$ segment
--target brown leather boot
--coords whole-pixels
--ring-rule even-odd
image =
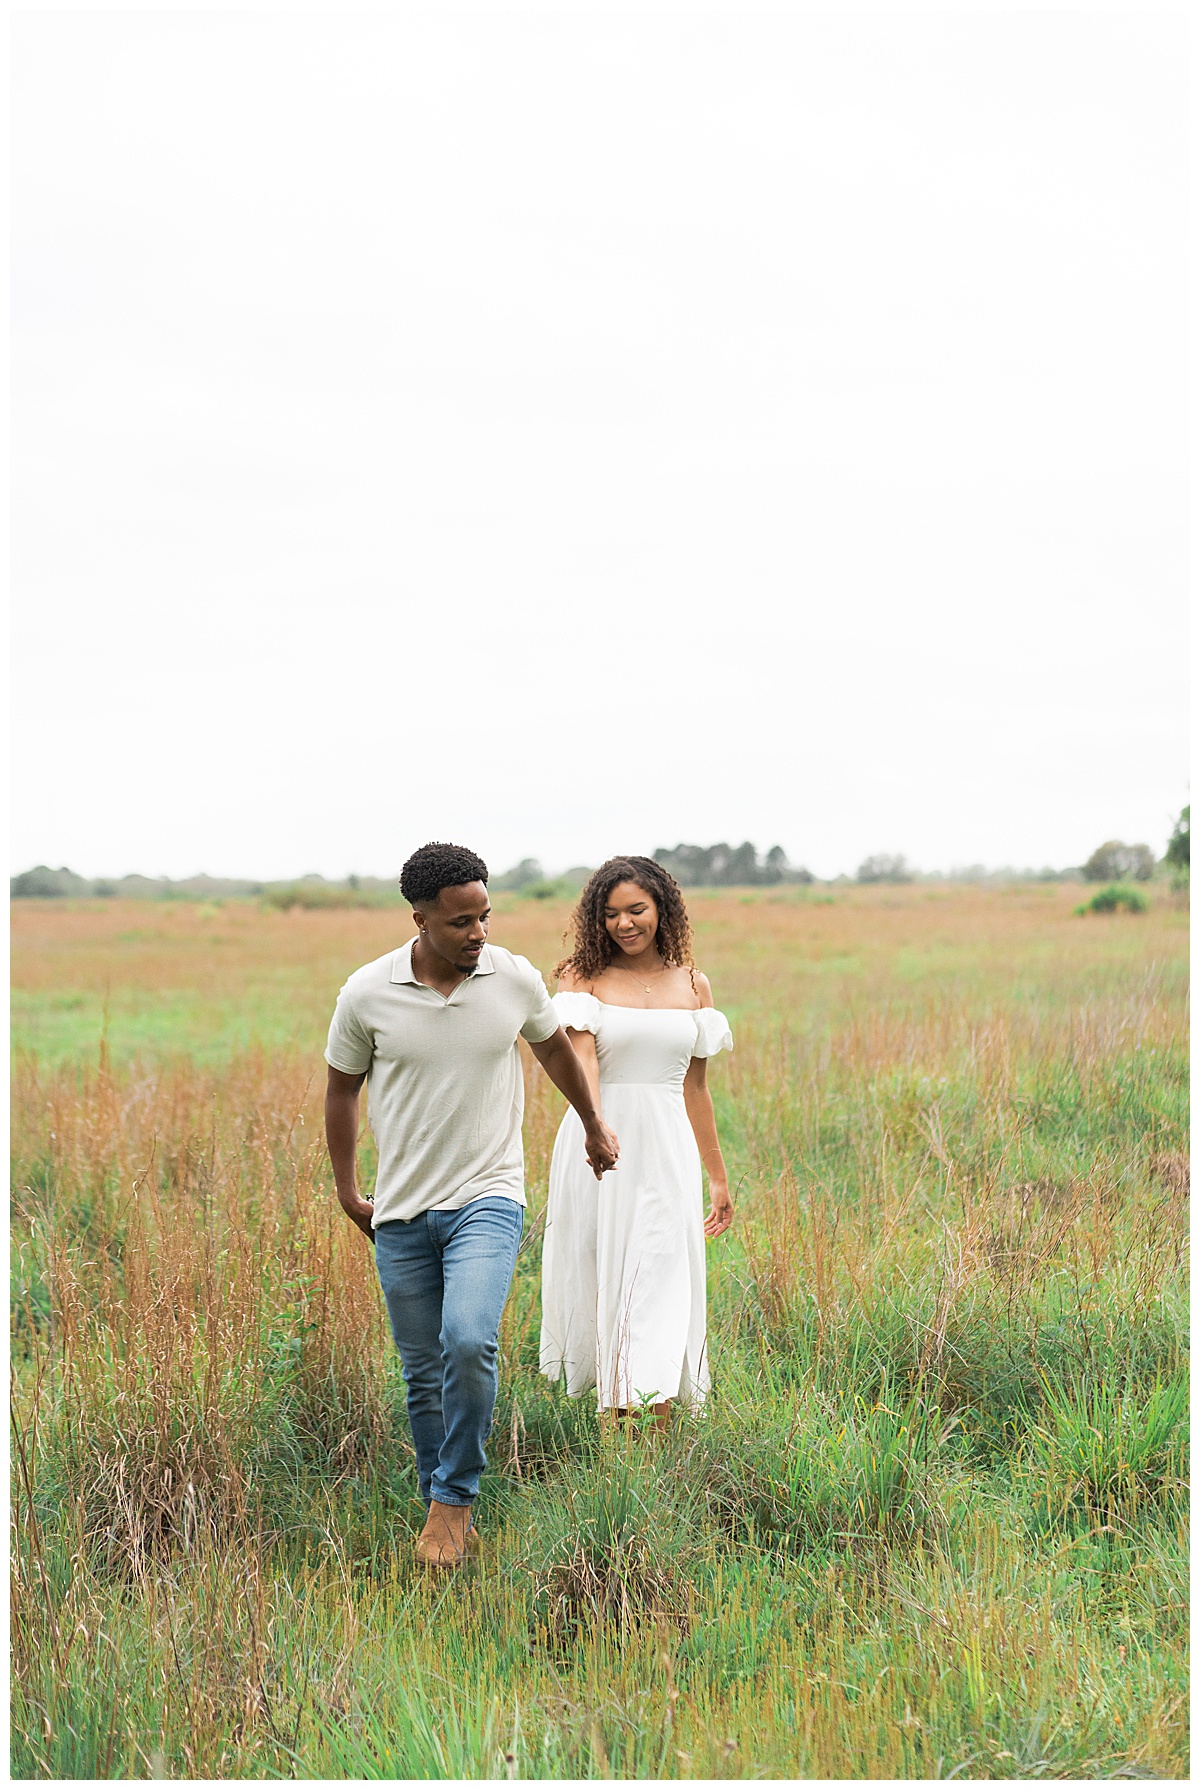
[[[431,1504],[425,1526],[416,1544],[416,1558],[421,1564],[434,1569],[452,1568],[459,1565],[478,1549],[478,1537],[472,1542],[471,1510],[469,1506],[444,1505],[435,1500]]]

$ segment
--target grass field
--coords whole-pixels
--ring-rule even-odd
[[[335,1208],[320,1130],[323,1034],[347,972],[408,936],[403,910],[268,911],[249,903],[21,902],[14,907],[14,1070],[12,1772],[26,1777],[1082,1777],[1186,1774],[1186,913],[1161,894],[1147,915],[1071,916],[1079,892],[1050,884],[1001,889],[916,887],[693,895],[698,954],[736,1036],[710,1076],[739,1213],[733,1234],[709,1249],[712,1400],[657,1447],[647,1436],[600,1437],[594,1413],[536,1375],[540,1214],[560,1097],[528,1063],[529,1225],[502,1331],[501,1392],[478,1514],[487,1552],[479,1569],[430,1583],[409,1562],[420,1515],[397,1368],[367,1246]],[[499,896],[492,938],[552,971],[569,908]]]

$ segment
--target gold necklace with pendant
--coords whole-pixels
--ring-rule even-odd
[[[629,970],[622,965],[615,965],[623,973],[629,974],[635,980],[640,980],[636,973]],[[656,974],[658,979],[665,973],[668,966],[664,965]],[[646,993],[652,992],[650,985],[642,983],[640,983]]]

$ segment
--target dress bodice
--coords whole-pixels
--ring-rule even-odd
[[[552,1003],[562,1025],[595,1035],[601,1084],[659,1085],[681,1090],[690,1061],[695,1057],[707,1057],[732,1046],[732,1037],[725,1015],[715,1008],[685,1009],[642,1009],[610,1005],[589,994],[573,992],[554,995]]]

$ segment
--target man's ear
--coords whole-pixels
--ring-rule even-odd
[[[425,927],[425,916],[423,910],[419,910],[414,907],[412,911],[412,916],[420,931],[424,931]]]

